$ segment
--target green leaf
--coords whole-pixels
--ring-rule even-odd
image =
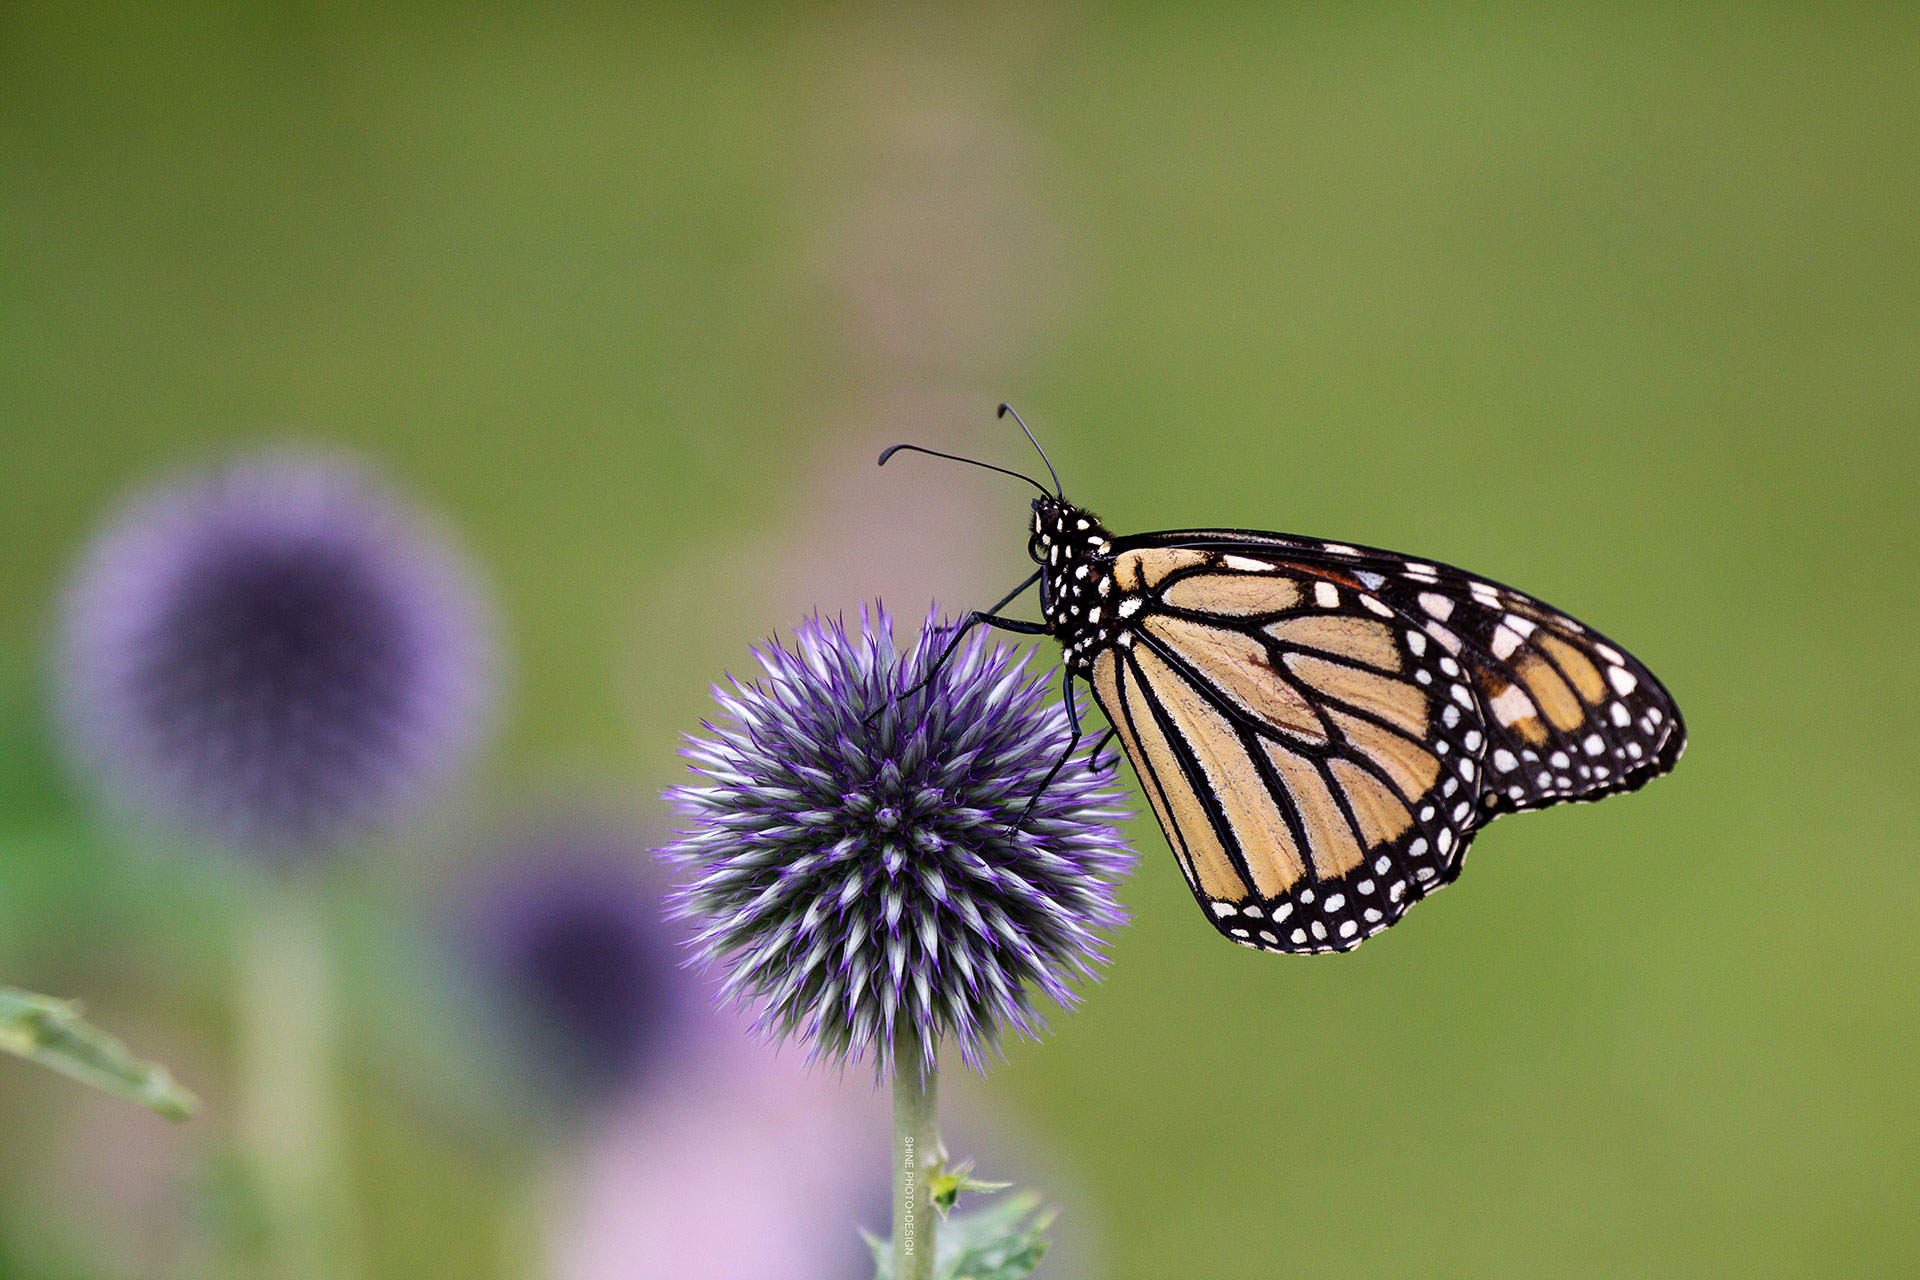
[[[976,1212],[953,1216],[940,1226],[936,1245],[935,1280],[1018,1280],[1034,1272],[1048,1248],[1045,1232],[1056,1216],[1052,1209],[1042,1207],[1038,1194],[1026,1192],[1006,1197]],[[876,1280],[892,1280],[892,1243],[863,1232],[876,1263]]]
[[[83,1021],[80,1004],[0,986],[0,1049],[63,1073],[86,1084],[127,1099],[176,1120],[189,1118],[198,1107],[197,1098],[174,1081],[165,1067],[135,1058],[121,1041]]]
[[[967,1161],[949,1171],[943,1168],[928,1178],[927,1183],[932,1201],[944,1217],[950,1212],[960,1192],[994,1192],[1010,1188],[1013,1184],[1009,1182],[979,1180],[971,1177],[972,1161]]]

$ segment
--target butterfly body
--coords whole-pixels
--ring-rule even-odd
[[[1587,626],[1528,595],[1451,567],[1370,548],[1243,530],[1184,530],[1115,538],[1090,512],[1049,494],[1035,500],[1029,552],[1037,562],[1044,630],[1062,644],[1068,680],[1085,679],[1129,757],[1194,895],[1218,930],[1241,945],[1283,952],[1347,951],[1400,919],[1413,902],[1454,880],[1474,832],[1500,814],[1632,790],[1673,767],[1684,744],[1684,726],[1670,696],[1645,667]]]
[[[1116,592],[1112,555],[1113,538],[1092,513],[1058,499],[1044,497],[1033,501],[1034,514],[1030,553],[1040,567],[1040,594],[1042,614],[1048,633],[1061,643],[1069,672],[1083,676],[1091,673],[1093,654],[1129,631],[1117,610],[1125,596]]]

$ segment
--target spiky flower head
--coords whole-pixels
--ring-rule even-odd
[[[675,930],[662,919],[661,889],[647,860],[647,841],[598,815],[570,814],[527,823],[509,834],[457,888],[450,920],[457,958],[466,977],[477,979],[510,1024],[532,1067],[562,1092],[587,1101],[598,1101],[645,1080],[711,1020],[699,985],[680,963]]]
[[[1080,752],[1042,792],[1039,786],[1068,743],[1068,717],[1014,650],[974,637],[919,688],[951,632],[931,619],[911,649],[896,651],[889,617],[862,611],[860,633],[815,618],[797,626],[793,649],[772,641],[757,651],[765,679],[714,690],[726,718],[685,749],[702,781],[668,793],[689,826],[662,854],[684,876],[673,903],[698,929],[695,948],[727,971],[721,994],[761,1005],[760,1029],[809,1041],[813,1055],[842,1063],[871,1055],[878,1073],[890,1073],[895,1027],[914,1030],[929,1066],[939,1039],[950,1037],[976,1070],[1008,1027],[1031,1036],[1040,1026],[1036,994],[1069,1007],[1074,978],[1091,978],[1104,958],[1102,932],[1125,922],[1113,890],[1134,859],[1115,827],[1118,798]]]
[[[65,601],[57,659],[63,717],[74,751],[114,797],[137,815],[174,823],[226,847],[281,863],[310,856],[407,812],[453,771],[475,745],[492,689],[491,618],[461,557],[362,469],[339,458],[282,451],[246,457],[160,484],[134,497],[88,548]]]

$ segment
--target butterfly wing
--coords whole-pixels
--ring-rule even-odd
[[[1672,698],[1642,665],[1586,626],[1531,597],[1456,569],[1378,550],[1240,531],[1179,531],[1118,540],[1110,555],[1125,632],[1092,666],[1093,689],[1128,754],[1196,896],[1220,931],[1243,944],[1281,951],[1347,950],[1395,922],[1413,902],[1454,879],[1474,831],[1500,813],[1630,790],[1672,767],[1685,738]]]

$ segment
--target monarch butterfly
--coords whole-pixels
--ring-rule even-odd
[[[1497,816],[1636,789],[1675,766],[1686,738],[1674,699],[1644,665],[1595,630],[1529,595],[1447,565],[1368,547],[1261,532],[1205,529],[1113,536],[1090,511],[1068,502],[1042,449],[1054,490],[1018,472],[912,445],[894,445],[879,460],[909,449],[1013,475],[1036,487],[1028,551],[1038,569],[991,608],[967,615],[940,660],[977,624],[1055,638],[1064,648],[1063,695],[1073,733],[1055,773],[1082,739],[1073,681],[1086,680],[1110,725],[1092,752],[1117,735],[1196,899],[1219,932],[1245,946],[1293,954],[1347,951],[1393,924],[1417,901],[1455,879],[1474,833]],[[1038,583],[1043,622],[1002,617],[998,611]]]

